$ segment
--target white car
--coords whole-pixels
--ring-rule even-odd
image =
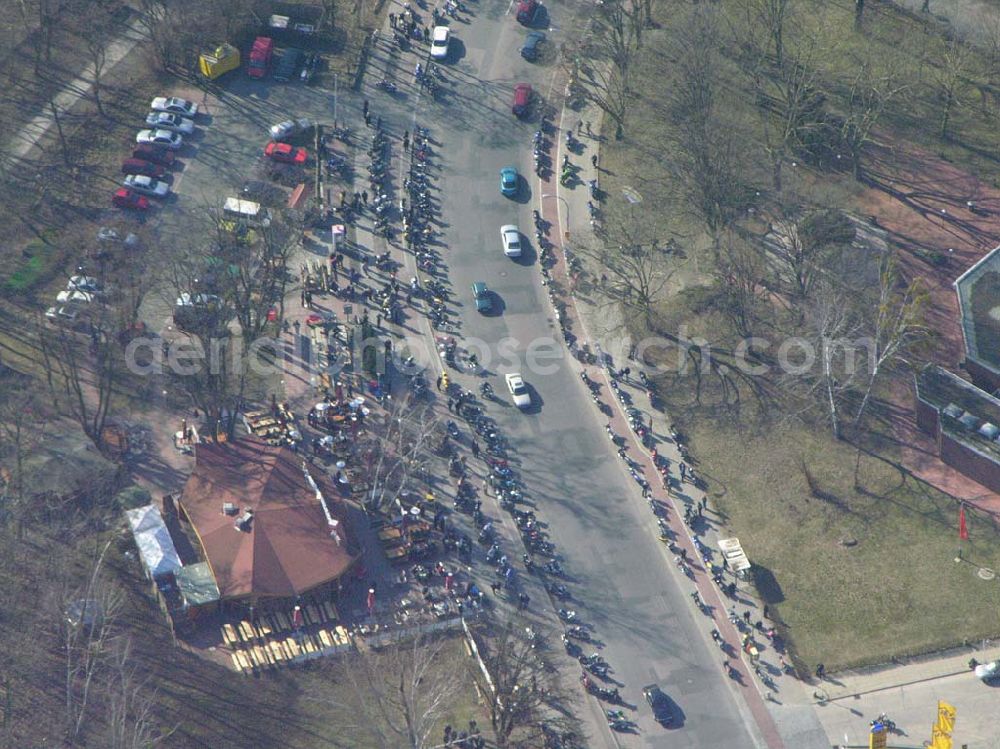
[[[437,26],[433,29],[432,36],[432,41],[430,54],[433,59],[443,59],[447,57],[449,49],[450,35],[450,29],[446,26]]]
[[[512,397],[514,404],[519,408],[525,408],[531,405],[531,397],[520,373],[509,373],[505,375],[505,380]]]
[[[123,181],[124,186],[138,193],[149,196],[162,198],[167,196],[170,191],[170,186],[166,183],[155,179],[145,175],[127,175]]]
[[[57,303],[61,305],[68,304],[89,304],[96,300],[94,294],[79,290],[65,290],[58,293],[56,299]]]
[[[159,112],[167,112],[189,118],[193,118],[197,115],[198,109],[197,103],[178,97],[158,97],[153,99],[150,105],[151,110]]]
[[[101,284],[96,278],[80,275],[71,276],[67,283],[67,290],[72,291],[82,291],[96,296],[104,294],[104,290]]]
[[[522,250],[520,240],[520,234],[517,225],[504,225],[500,229],[504,253],[508,257],[513,258],[517,258],[521,256]]]
[[[269,132],[270,138],[275,141],[283,141],[304,133],[310,130],[314,127],[314,123],[309,118],[302,118],[295,120],[286,120],[270,127]]]
[[[977,678],[985,682],[989,682],[994,680],[1000,678],[1000,660],[996,660],[991,662],[979,664],[975,667],[974,672]]]
[[[78,320],[78,310],[71,306],[61,306],[57,307],[51,307],[46,310],[45,317],[51,321],[58,323],[73,324]]]
[[[181,148],[183,144],[183,137],[178,133],[172,132],[168,130],[158,129],[148,129],[137,132],[136,141],[139,144],[146,144],[164,147],[170,150],[177,150]]]
[[[176,300],[176,307],[209,307],[218,305],[221,300],[218,296],[211,294],[182,292]]]
[[[194,124],[192,120],[183,117],[179,115],[165,112],[151,112],[146,117],[145,124],[150,128],[166,130],[188,135],[194,132]]]

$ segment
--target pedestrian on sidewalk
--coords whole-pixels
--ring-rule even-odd
[[[366,127],[371,127],[371,117],[369,113],[370,112],[365,111],[364,115],[364,119]]]
[[[590,121],[586,121],[585,126],[586,132],[587,134],[592,136],[593,134],[591,123]]]
[[[700,510],[704,510],[707,509],[707,499],[708,498],[704,497],[700,500]]]
[[[396,26],[396,15],[393,13],[389,13],[389,17],[390,25],[393,30],[395,30]]]
[[[450,398],[449,398],[447,402],[447,406],[450,413],[454,411],[454,400]]]
[[[598,156],[597,154],[593,154],[591,158],[591,162],[594,169],[600,171],[600,169],[598,165]]]
[[[698,513],[698,517],[703,517],[703,512],[704,508],[702,504],[700,503],[699,502],[697,513]]]
[[[367,119],[369,112],[369,102],[366,98],[363,102],[363,116]]]
[[[376,119],[376,128],[377,130],[381,130],[382,126],[382,118],[380,114]]]
[[[584,124],[583,120],[579,120],[576,126],[576,130],[577,134],[581,134],[583,130]]]
[[[402,142],[404,151],[409,151],[409,134],[408,130],[404,132]]]
[[[300,290],[300,305],[304,308],[306,307],[305,292],[303,289],[301,292]]]
[[[480,448],[479,444],[477,440],[473,440],[471,449],[474,457],[478,458],[480,454]]]
[[[769,606],[765,604],[762,612],[763,618],[768,619],[770,618],[769,613]]]
[[[381,312],[379,312],[376,316],[376,326],[377,328],[381,328],[382,316]]]
[[[442,387],[442,375],[439,375],[436,380],[436,387],[438,391],[441,391]]]
[[[362,201],[365,207],[367,207],[369,203],[369,198],[368,193],[365,189],[365,191],[362,191],[361,195]]]
[[[743,614],[744,623],[749,624],[751,619],[751,614],[749,610],[746,610]]]

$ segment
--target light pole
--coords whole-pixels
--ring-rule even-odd
[[[564,233],[565,240],[569,242],[570,236],[569,223],[570,219],[570,215],[568,203],[565,198],[557,193],[543,193],[541,196],[542,199],[551,198],[555,198],[563,203],[566,215],[566,229]]]

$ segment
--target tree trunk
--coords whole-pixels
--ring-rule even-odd
[[[950,122],[950,116],[954,102],[954,95],[950,91],[946,93],[945,100],[942,112],[939,136],[942,140],[947,139],[948,135],[948,130]]]
[[[68,146],[62,126],[57,107],[53,98],[49,101],[54,124],[55,124],[60,142],[64,162],[67,166],[71,166],[70,154]]]
[[[855,10],[854,29],[859,32],[862,29],[865,0],[855,0]]]

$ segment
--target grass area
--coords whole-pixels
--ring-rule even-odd
[[[971,516],[972,539],[963,552],[968,562],[958,563],[957,504],[950,498],[905,475],[894,465],[900,454],[890,432],[872,435],[876,456],[861,460],[860,490],[854,486],[855,451],[849,444],[834,440],[824,420],[794,412],[782,398],[781,382],[771,382],[776,396],[765,415],[746,388],[739,388],[739,403],[709,375],[696,399],[693,375],[666,375],[667,410],[691,437],[692,450],[724,516],[727,532],[739,536],[752,561],[761,568],[760,591],[784,620],[796,662],[809,669],[822,661],[829,670],[930,651],[1000,632],[1000,587],[975,576],[979,565],[1000,570],[1000,533],[987,519]],[[660,331],[704,337],[719,347],[732,346],[737,339],[732,322],[720,313],[710,241],[670,144],[677,141],[666,102],[677,83],[677,60],[691,52],[675,42],[683,17],[662,17],[663,28],[649,34],[633,69],[633,99],[624,141],[605,140],[601,153],[606,226],[627,222],[650,227],[654,236],[675,238],[687,255],[668,259],[672,273],[666,294],[651,315]],[[868,4],[865,34],[852,32],[853,3],[804,2],[793,8],[786,38],[786,51],[803,50],[808,36],[823,38],[835,53],[819,57],[817,86],[827,94],[827,110],[837,112],[860,59],[869,56],[897,67],[910,86],[881,121],[877,139],[915,144],[992,183],[996,169],[994,106],[976,93],[986,61],[978,51],[969,52],[948,139],[937,136],[941,107],[939,80],[946,41],[888,4]],[[739,178],[764,194],[773,190],[761,118],[747,77],[731,54],[736,46],[726,31],[717,45],[723,52],[716,61],[714,103],[725,132],[735,134]],[[863,188],[846,173],[812,170],[790,155],[782,174],[787,201],[857,210]],[[785,334],[790,323],[785,319],[760,331],[765,336]],[[621,196],[625,186],[640,192],[643,202],[630,206]],[[736,13],[736,3],[723,2],[720,7]]]
[[[705,420],[692,420],[688,427],[703,473],[708,477],[729,529],[739,536],[753,563],[764,570],[757,587],[785,623],[796,660],[811,671],[820,662],[833,669],[941,649],[963,641],[994,636],[998,630],[996,611],[1000,608],[1000,586],[975,576],[980,565],[1000,571],[1000,534],[989,520],[969,514],[971,542],[963,544],[964,563],[953,562],[959,547],[956,504],[948,497],[904,475],[883,460],[864,458],[860,473],[864,494],[853,486],[854,449],[804,426],[773,427],[765,433],[738,434]],[[812,495],[802,465],[810,472],[823,498]]]

